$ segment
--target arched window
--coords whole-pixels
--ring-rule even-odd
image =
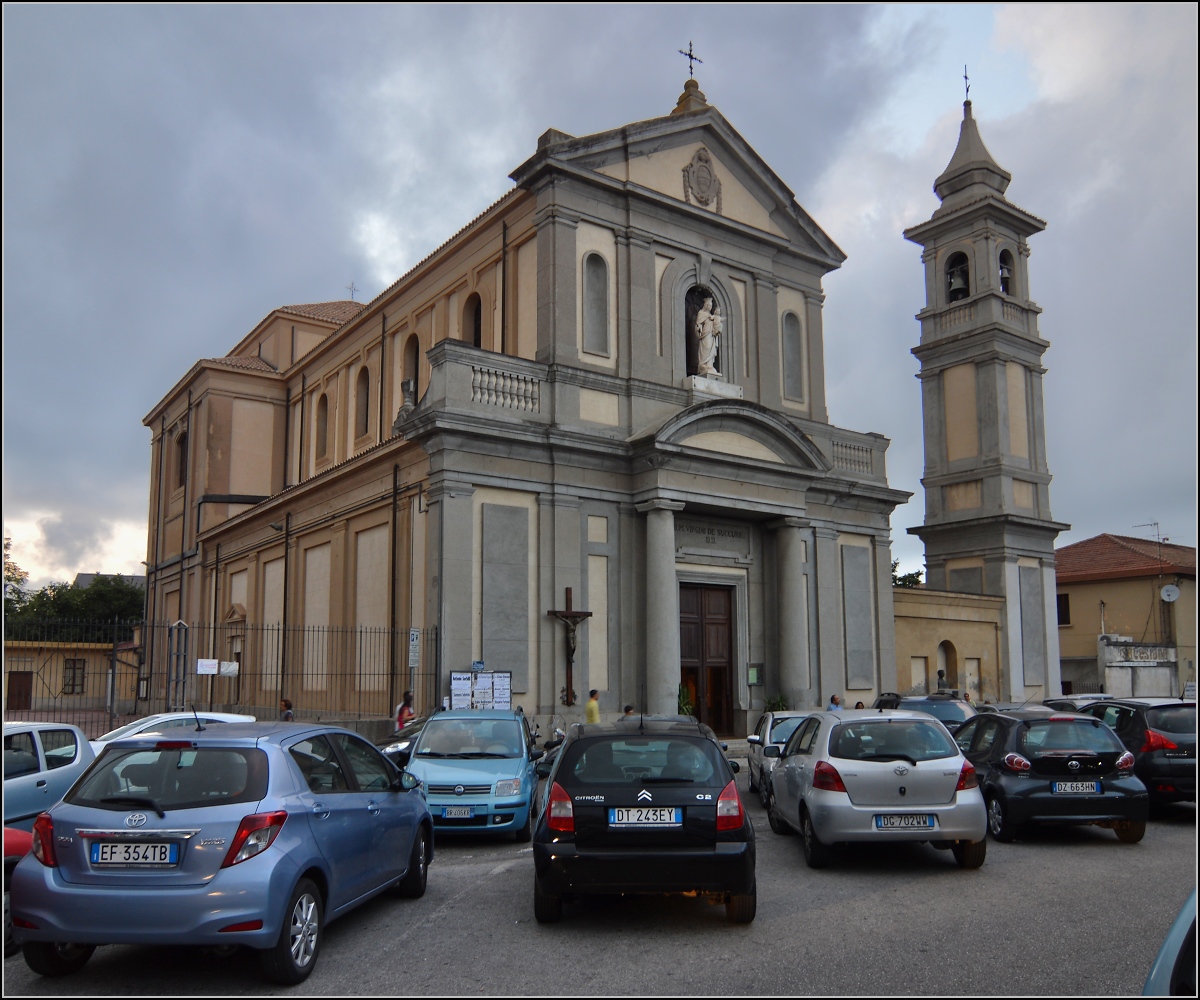
[[[482,348],[482,302],[478,293],[472,293],[468,298],[464,307],[463,320],[463,339],[477,348]]]
[[[971,294],[968,258],[963,252],[956,252],[950,256],[946,266],[947,298],[950,303],[964,299]]]
[[[188,434],[184,432],[178,436],[175,443],[176,461],[176,488],[184,487],[187,479],[188,451]]]
[[[805,388],[803,342],[800,321],[795,313],[787,312],[783,318],[782,330],[783,342],[783,364],[784,396],[789,399],[802,402],[805,397]]]
[[[356,384],[356,404],[355,437],[359,438],[367,434],[369,427],[369,411],[370,381],[368,368],[364,366],[359,369]]]
[[[1014,262],[1012,253],[1008,250],[1002,250],[999,256],[1000,288],[1004,294],[1012,296],[1016,295],[1016,282]]]
[[[319,460],[325,458],[328,452],[328,428],[329,406],[327,394],[322,394],[318,400],[316,410],[316,434],[315,438],[316,456]]]
[[[608,311],[608,269],[604,258],[595,253],[589,253],[583,259],[583,350],[589,353],[606,355],[610,354]]]

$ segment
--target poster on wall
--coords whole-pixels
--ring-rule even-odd
[[[450,708],[455,710],[462,709],[493,709],[512,710],[511,690],[511,672],[469,671],[456,671],[451,673],[451,687]]]
[[[470,671],[452,671],[451,680],[450,709],[455,710],[467,709],[471,708],[472,679],[473,675]]]
[[[216,659],[201,658],[196,660],[196,671],[198,675],[217,675],[219,663]]]
[[[239,672],[239,665],[238,661],[220,661],[218,670],[219,676],[238,676]]]

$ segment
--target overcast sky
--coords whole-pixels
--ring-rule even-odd
[[[967,63],[975,114],[992,157],[1014,176],[1007,197],[1049,223],[1030,243],[1031,295],[1043,308],[1046,417],[1053,517],[1072,524],[1060,545],[1105,532],[1153,536],[1152,521],[1174,542],[1196,545],[1197,309],[1197,6],[1105,6],[430,6],[5,6],[3,12],[3,521],[34,585],[88,571],[139,573],[145,553],[150,433],[140,420],[198,358],[223,355],[275,306],[343,298],[351,281],[368,300],[510,187],[508,177],[548,126],[579,135],[669,113],[688,73],[679,49],[694,41],[701,90],[776,171],[849,258],[825,283],[826,384],[834,424],[889,436],[889,483],[916,495],[893,515],[893,548],[904,569],[924,568],[921,544],[905,530],[923,521],[921,415],[914,347],[924,294],[920,249],[900,236],[938,206],[931,185],[955,150]]]

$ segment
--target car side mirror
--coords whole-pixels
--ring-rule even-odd
[[[543,757],[545,752],[540,749],[535,749],[530,752],[530,761],[536,761]]]
[[[548,778],[553,767],[552,762],[543,760],[538,763],[535,769],[535,771],[539,778]]]
[[[740,772],[740,764],[735,761],[726,759],[733,773],[736,774]]]
[[[398,782],[394,786],[396,790],[411,791],[420,788],[422,782],[420,778],[406,771],[401,771]]]
[[[781,748],[775,744],[770,744],[765,747],[763,752],[765,758],[779,758],[781,755]]]
[[[746,740],[748,744],[757,745],[761,745],[762,741],[761,737],[756,734],[747,737]]]

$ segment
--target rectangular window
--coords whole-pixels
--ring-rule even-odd
[[[66,658],[64,663],[62,694],[84,694],[86,659],[81,658]]]
[[[1057,594],[1057,616],[1059,626],[1071,625],[1069,594]]]

